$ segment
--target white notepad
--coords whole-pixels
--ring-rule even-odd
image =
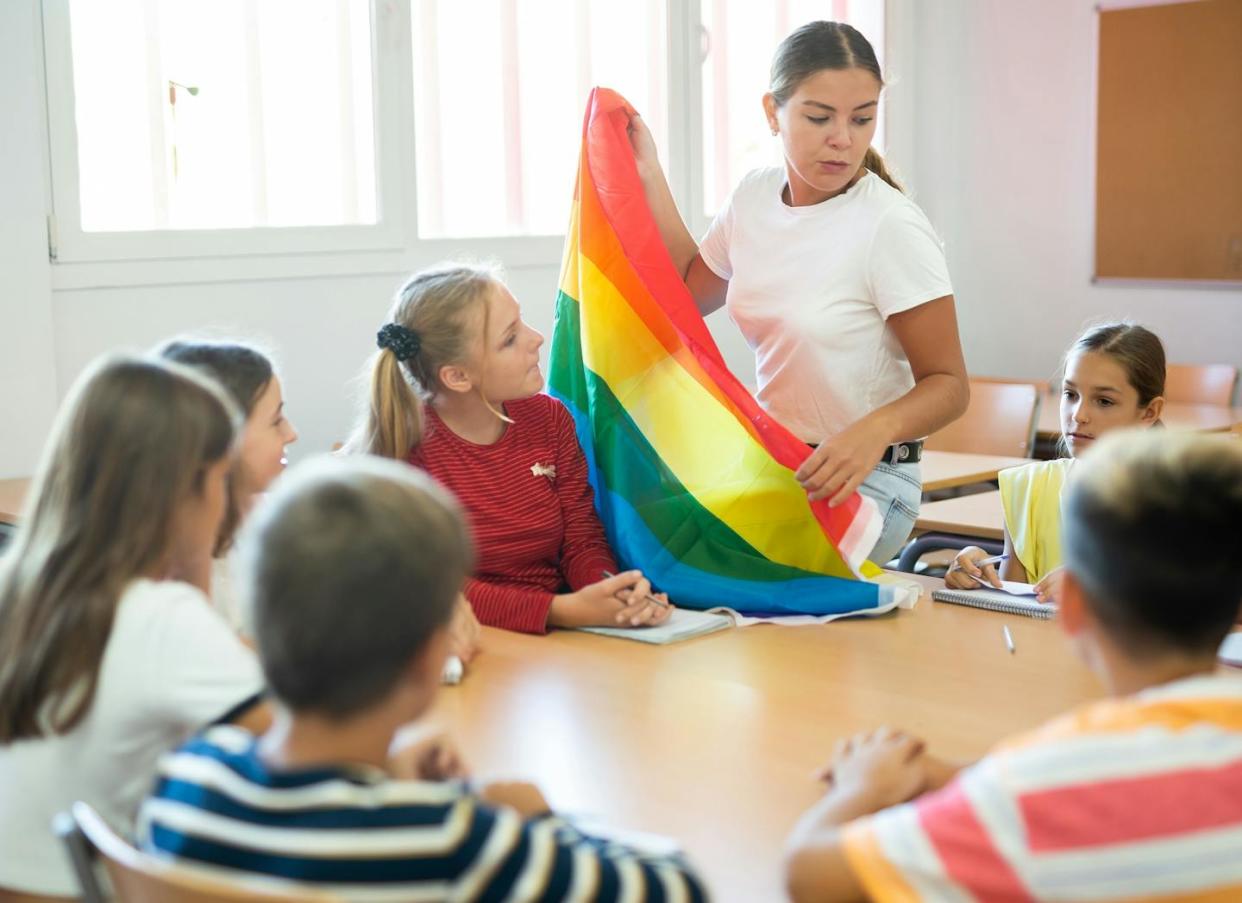
[[[734,621],[727,615],[675,608],[666,622],[654,627],[592,627],[578,628],[586,632],[662,645],[678,642],[733,627]]]
[[[1036,589],[1034,585],[1028,583],[1013,581],[1001,581],[1002,585],[999,591],[1016,596],[1036,596]],[[983,587],[994,590],[997,589],[984,579],[970,575],[966,575],[971,577]]]
[[[1235,632],[1227,635],[1218,650],[1218,658],[1221,662],[1236,667],[1242,667],[1242,632]]]
[[[945,589],[933,591],[931,595],[935,602],[944,602],[1041,619],[1050,619],[1056,610],[1056,605],[1040,603],[1029,597],[1009,593],[1001,590],[980,588],[972,590],[955,590]]]

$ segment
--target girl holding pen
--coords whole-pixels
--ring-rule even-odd
[[[1164,402],[1165,352],[1158,337],[1142,326],[1124,321],[1090,327],[1066,353],[1060,408],[1063,444],[1070,456],[1050,461],[1038,461],[999,472],[999,485],[1004,514],[1004,555],[990,558],[983,549],[971,545],[958,553],[945,578],[946,586],[962,590],[1001,585],[1001,580],[1035,583],[1038,601],[1052,603],[1061,562],[1061,494],[1074,462],[1104,434],[1118,429],[1158,425]]]

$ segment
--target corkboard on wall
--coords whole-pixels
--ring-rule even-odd
[[[1099,20],[1096,186],[1096,277],[1101,278],[1242,281],[1242,0],[1195,0],[1161,5],[1101,10]]]

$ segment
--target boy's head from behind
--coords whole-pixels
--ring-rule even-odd
[[[1062,538],[1066,575],[1062,616],[1076,620],[1079,603],[1118,649],[1135,660],[1161,656],[1210,657],[1237,618],[1242,596],[1242,442],[1227,436],[1130,429],[1106,436],[1076,467],[1064,500]]]
[[[254,634],[271,691],[280,703],[294,712],[342,720],[385,701],[400,682],[418,672],[428,704],[434,693],[447,645],[447,629],[462,582],[472,566],[472,547],[453,498],[424,474],[402,462],[361,456],[310,461],[287,474],[247,526],[242,546],[246,588],[253,610]]]

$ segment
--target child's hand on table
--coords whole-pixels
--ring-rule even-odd
[[[509,808],[515,810],[525,818],[531,818],[551,813],[551,808],[539,789],[533,784],[525,782],[492,782],[480,787],[479,796],[486,802],[494,806]]]
[[[549,626],[569,628],[595,626],[622,627],[651,626],[666,620],[671,610],[651,601],[647,597],[651,586],[639,570],[631,570],[599,581],[572,593],[555,596],[549,614]]]
[[[1058,567],[1044,576],[1035,586],[1037,602],[1046,604],[1057,604],[1060,592],[1063,569]]]
[[[829,795],[836,795],[860,802],[860,811],[872,812],[907,801],[923,793],[930,786],[929,771],[925,759],[923,741],[897,730],[885,727],[868,733],[858,735],[838,743],[831,762],[820,772],[819,777],[830,784]]]
[[[469,778],[468,770],[456,744],[443,732],[412,725],[398,732],[389,748],[388,770],[392,777],[403,780],[443,781]]]

